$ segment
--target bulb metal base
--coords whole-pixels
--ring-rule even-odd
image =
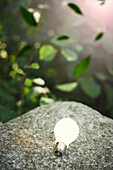
[[[60,157],[61,156],[62,156],[66,148],[66,144],[63,142],[57,142],[55,146],[55,155]]]

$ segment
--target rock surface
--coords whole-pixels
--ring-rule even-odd
[[[12,120],[5,124],[0,127],[0,170],[35,170],[74,170],[72,169],[81,170],[113,170],[113,120],[103,116],[101,114],[85,105],[79,103],[73,102],[59,102],[50,105],[44,106],[39,107],[17,118]],[[75,120],[78,124],[80,129],[80,133],[76,141],[74,141],[66,151],[62,157],[56,157],[53,153],[55,139],[54,132],[54,126],[58,120],[65,117],[69,117]]]

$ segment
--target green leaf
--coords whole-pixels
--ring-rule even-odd
[[[13,78],[17,77],[16,76],[16,72],[17,71],[13,70],[11,72],[10,70],[9,76],[11,76]]]
[[[74,76],[79,76],[83,74],[88,68],[90,63],[90,58],[92,57],[89,56],[83,59],[83,60],[78,63],[74,71]]]
[[[37,78],[32,80],[34,81],[33,82],[39,85],[43,85],[41,86],[45,85],[45,81],[41,78]]]
[[[55,102],[54,101],[52,98],[45,97],[41,97],[40,100],[40,105],[47,105]]]
[[[24,96],[28,96],[30,93],[30,87],[25,86],[24,89]],[[18,102],[17,104],[19,104]]]
[[[91,77],[89,78],[81,78],[80,83],[82,90],[90,97],[94,99],[98,97],[99,96],[101,92],[101,88],[99,84],[97,84],[97,82]]]
[[[25,86],[30,87],[32,86],[32,80],[28,78],[25,79],[25,84],[24,82]]]
[[[61,91],[66,92],[71,92],[72,91],[77,87],[78,83],[76,82],[71,82],[73,83],[69,83],[57,85],[56,84],[56,88]]]
[[[21,10],[21,14],[26,23],[31,26],[37,26],[37,23],[33,15],[33,12],[31,12],[27,9],[23,7],[21,7],[20,12]]]
[[[56,39],[60,41],[64,40],[68,40],[70,38],[68,36],[64,35],[59,37]]]
[[[30,99],[32,103],[37,103],[38,102],[36,97],[33,97]]]
[[[33,86],[33,89],[35,93],[35,95],[38,94],[46,94],[50,92],[48,88],[46,87],[35,86],[34,88]]]
[[[51,45],[44,45],[40,48],[39,52],[39,56],[40,60],[49,61],[53,60],[57,52],[57,50]]]
[[[53,37],[51,40],[52,43],[58,46],[64,47],[68,47],[73,44],[75,43],[74,39],[69,38],[67,41],[67,39],[62,41],[60,41],[59,42],[58,37]]]
[[[14,70],[16,71],[15,72],[22,75],[26,75],[25,74],[23,70],[19,68],[18,68]]]
[[[75,12],[80,15],[83,15],[82,11],[80,9],[76,4],[70,3],[67,5]]]
[[[101,72],[97,72],[96,74],[95,72],[95,75],[98,79],[102,81],[106,81],[108,77],[107,76],[107,75]]]
[[[39,69],[40,67],[38,63],[32,63],[29,67],[28,65],[29,68],[34,69]]]
[[[83,46],[79,44],[78,43],[75,47],[75,49],[79,52],[83,51]]]
[[[100,1],[100,5],[104,5],[106,0],[98,0],[96,1]]]
[[[27,45],[21,49],[17,56],[17,57],[21,57],[24,56],[30,52],[32,48],[32,46],[28,45]]]
[[[104,33],[102,32],[100,33],[95,37],[95,41],[97,41],[101,39],[103,37]]]
[[[78,57],[76,53],[77,52],[72,51],[74,50],[68,49],[63,49],[61,52],[63,56],[68,60],[66,61],[76,61]]]

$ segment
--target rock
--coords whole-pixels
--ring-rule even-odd
[[[12,120],[5,124],[0,127],[0,170],[53,170],[74,170],[72,169],[81,170],[113,170],[113,120],[103,116],[96,111],[83,104],[74,102],[58,102],[53,104],[39,107],[17,118]],[[69,117],[75,120],[78,124],[80,129],[80,133],[78,137],[70,146],[66,151],[62,157],[56,157],[53,153],[55,139],[54,132],[54,126],[58,120],[65,117]]]

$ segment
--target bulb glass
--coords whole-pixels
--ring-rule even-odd
[[[54,143],[60,142],[64,142],[66,144],[67,148],[71,142],[72,143],[78,136],[79,132],[79,128],[77,124],[73,119],[69,118],[64,118],[60,120],[56,123],[54,130],[55,135],[56,139],[56,142]]]

